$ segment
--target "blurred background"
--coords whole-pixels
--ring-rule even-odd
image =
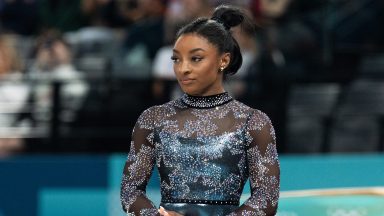
[[[221,4],[231,4],[243,8],[254,21],[232,30],[242,49],[244,61],[240,71],[226,81],[226,88],[236,99],[269,115],[275,127],[282,169],[282,191],[353,187],[384,187],[384,14],[384,1],[376,0],[137,0],[0,0],[0,216],[27,215],[122,215],[118,192],[124,161],[129,150],[132,129],[140,113],[146,108],[175,99],[182,94],[173,75],[171,56],[174,37],[180,26],[200,16],[210,16],[213,8]],[[313,206],[321,206],[325,213],[312,209],[311,214],[340,216],[345,215],[384,215],[384,196],[368,196],[329,207],[322,202],[314,202]],[[282,199],[279,215],[309,215],[295,200]],[[152,191],[159,192],[154,182]]]

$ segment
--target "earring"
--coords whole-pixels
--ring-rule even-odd
[[[224,72],[223,71],[225,67],[223,66],[221,67],[220,68],[220,72]]]

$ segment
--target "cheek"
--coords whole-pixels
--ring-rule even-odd
[[[179,66],[177,64],[173,64],[173,71],[177,78],[179,76],[180,74]]]
[[[215,67],[212,63],[208,63],[203,65],[202,66],[199,71],[201,77],[206,80],[212,80],[216,79],[218,75],[218,71],[214,69],[216,68]]]

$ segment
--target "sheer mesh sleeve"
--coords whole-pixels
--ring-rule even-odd
[[[145,193],[146,187],[151,175],[155,162],[155,151],[153,143],[153,117],[150,110],[150,108],[142,113],[134,127],[130,149],[127,160],[125,164],[121,186],[121,194],[120,192],[122,206],[124,211],[133,215],[157,215],[157,209],[147,197]]]
[[[247,152],[247,160],[249,171],[251,191],[251,195],[246,202],[230,215],[247,215],[268,216],[276,214],[279,196],[280,178],[280,171],[277,151],[276,148],[276,139],[274,129],[269,118],[263,113],[259,111],[255,111],[251,117],[247,124],[247,137],[249,145]]]

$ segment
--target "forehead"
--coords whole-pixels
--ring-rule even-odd
[[[217,50],[216,46],[211,43],[204,37],[198,34],[194,33],[190,33],[188,34],[184,34],[179,37],[176,41],[174,45],[174,50],[181,52],[182,51],[188,51],[192,50],[197,49],[199,48],[209,52],[217,52]]]

